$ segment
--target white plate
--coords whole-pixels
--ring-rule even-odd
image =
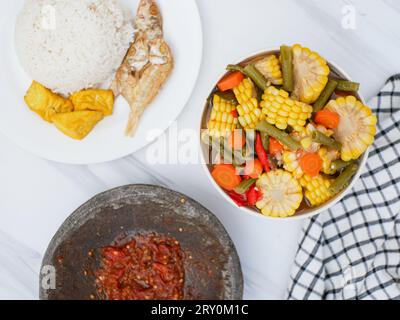
[[[200,17],[195,0],[180,0],[158,1],[163,15],[165,36],[173,51],[175,62],[175,67],[173,73],[157,98],[146,111],[141,121],[134,139],[123,136],[129,113],[129,106],[123,98],[117,98],[114,115],[103,120],[84,141],[75,141],[59,132],[54,126],[43,121],[35,114],[31,112],[25,104],[23,98],[32,80],[23,71],[16,56],[14,46],[14,29],[16,17],[25,0],[4,1],[0,15],[0,43],[2,43],[0,53],[0,95],[1,99],[0,114],[0,131],[22,148],[43,158],[54,161],[73,164],[91,164],[114,160],[128,155],[144,147],[156,139],[180,114],[190,97],[197,79],[200,68],[202,56],[202,31]],[[135,13],[139,0],[122,0]]]

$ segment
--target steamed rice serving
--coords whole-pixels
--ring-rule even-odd
[[[16,50],[22,66],[31,77],[53,91],[65,96],[83,89],[97,87],[111,79],[121,64],[133,38],[132,16],[129,11],[122,7],[119,0],[27,0],[17,19],[15,36]]]

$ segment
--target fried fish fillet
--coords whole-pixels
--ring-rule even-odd
[[[154,0],[141,0],[139,6],[135,23],[136,32],[135,39],[115,77],[111,87],[115,96],[121,95],[126,99],[130,106],[131,112],[126,130],[126,136],[133,136],[137,128],[141,116],[157,95],[161,88],[172,72],[174,63],[172,53],[170,48],[163,37],[162,18],[160,10]]]

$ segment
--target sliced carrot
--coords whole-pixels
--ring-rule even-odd
[[[299,159],[299,164],[301,168],[304,172],[305,173],[311,177],[314,177],[318,175],[322,167],[323,163],[323,161],[319,155],[315,153],[308,153],[304,155]]]
[[[276,139],[272,137],[270,137],[269,149],[269,153],[273,156],[275,156],[278,154],[282,153],[284,150],[283,145]]]
[[[222,79],[217,85],[220,91],[224,92],[228,90],[230,90],[238,86],[243,81],[244,77],[244,76],[241,72],[237,71],[229,74]]]
[[[340,121],[340,117],[337,113],[327,110],[321,110],[315,114],[314,121],[318,124],[322,125],[329,129],[336,129],[339,125]]]
[[[241,181],[241,176],[237,175],[236,170],[234,166],[229,164],[220,164],[215,166],[212,172],[212,175],[217,184],[224,189],[228,191],[232,191],[233,190],[239,185]]]
[[[236,150],[242,150],[246,142],[246,138],[243,133],[242,130],[236,130],[232,132],[232,133],[228,138],[228,144],[231,149]]]
[[[257,179],[263,172],[263,166],[260,160],[256,159],[246,162],[246,165],[244,169],[244,175],[249,177],[253,179]]]

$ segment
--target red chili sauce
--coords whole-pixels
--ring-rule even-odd
[[[101,249],[101,267],[96,274],[96,282],[99,294],[109,300],[179,300],[183,299],[184,291],[184,266],[183,262],[184,254],[178,241],[174,238],[156,234],[149,234],[145,235],[138,235],[129,242],[121,246],[112,246]]]

